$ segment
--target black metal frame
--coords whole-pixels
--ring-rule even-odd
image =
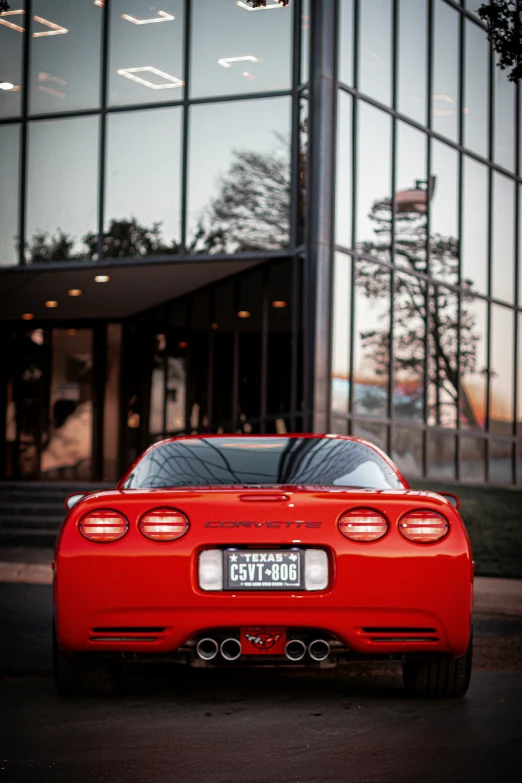
[[[336,244],[334,250],[352,258],[352,277],[350,306],[349,348],[349,377],[353,378],[354,368],[355,312],[355,266],[358,259],[370,261],[390,270],[392,291],[395,272],[393,247],[394,239],[393,224],[391,230],[392,255],[390,262],[378,260],[361,252],[356,243],[357,193],[358,108],[361,103],[366,103],[386,113],[392,120],[392,195],[395,192],[396,150],[397,123],[401,122],[423,133],[426,138],[428,177],[431,172],[431,148],[433,141],[439,141],[458,152],[458,231],[461,238],[463,214],[463,163],[465,155],[487,166],[489,172],[488,295],[476,294],[476,298],[487,303],[488,320],[486,325],[487,359],[489,369],[491,360],[491,312],[493,304],[508,307],[515,314],[513,364],[514,368],[521,353],[519,329],[522,322],[522,302],[518,300],[522,260],[518,251],[520,229],[515,219],[515,303],[510,304],[493,297],[491,285],[492,269],[492,181],[494,172],[499,172],[517,184],[515,206],[517,219],[519,214],[522,180],[520,138],[519,134],[521,99],[519,86],[516,92],[516,170],[511,172],[494,162],[494,63],[492,50],[490,45],[489,82],[489,153],[487,159],[464,146],[462,105],[464,92],[465,20],[469,20],[485,30],[485,26],[476,15],[462,7],[456,0],[427,0],[427,113],[425,125],[398,111],[396,100],[398,79],[397,62],[399,0],[390,0],[393,10],[391,29],[392,75],[392,105],[386,105],[359,91],[359,48],[361,44],[359,4],[362,0],[353,0],[353,87],[337,80],[337,89],[352,97],[352,247],[347,247]],[[485,431],[477,431],[461,428],[458,421],[455,427],[427,425],[428,377],[426,364],[428,355],[428,329],[425,334],[424,417],[423,422],[397,420],[394,414],[393,396],[393,295],[390,307],[390,344],[388,396],[388,415],[384,417],[365,417],[354,413],[354,383],[349,384],[348,414],[332,411],[332,428],[352,432],[359,423],[386,426],[388,451],[392,450],[395,425],[422,433],[423,443],[422,475],[429,478],[428,439],[429,433],[442,433],[455,438],[455,482],[461,478],[461,436],[475,437],[484,441],[486,450],[485,467],[486,483],[490,482],[491,442],[497,442],[512,445],[512,483],[517,484],[517,450],[522,432],[517,432],[516,418],[518,397],[522,394],[516,372],[514,379],[513,427],[511,435],[500,435],[490,432],[490,371],[487,375],[487,410]],[[445,2],[459,12],[459,61],[460,65],[458,142],[452,141],[431,128],[431,108],[429,99],[433,75],[433,54],[434,8],[436,2]],[[457,358],[461,355],[460,328],[462,307],[461,260],[459,255],[459,284],[455,285],[432,277],[429,264],[429,241],[427,240],[427,262],[426,273],[408,271],[407,273],[425,281],[427,304],[431,284],[457,294],[458,319]],[[461,380],[460,374],[457,395],[457,417],[460,409]],[[427,216],[427,238],[430,233],[430,207],[428,203]],[[518,472],[518,483],[522,482],[520,466]]]

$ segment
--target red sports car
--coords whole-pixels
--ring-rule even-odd
[[[167,660],[199,667],[265,665],[327,667],[362,659],[382,659],[402,662],[406,691],[421,697],[459,697],[469,688],[472,652],[473,567],[470,543],[454,497],[411,489],[389,458],[372,444],[344,436],[293,435],[283,436],[203,435],[171,439],[155,444],[139,458],[115,489],[68,497],[69,510],[57,541],[54,587],[55,682],[60,694],[107,693],[116,690],[123,664],[139,660]]]

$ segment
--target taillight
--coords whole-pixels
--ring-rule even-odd
[[[430,543],[438,541],[446,535],[449,529],[449,524],[445,518],[440,514],[432,511],[413,511],[405,515],[401,520],[399,524],[399,531],[405,538],[411,541],[421,543]]]
[[[179,538],[185,534],[189,527],[189,522],[186,516],[177,510],[166,508],[159,508],[145,514],[141,519],[139,523],[139,531],[146,537],[155,541],[172,541]]]
[[[377,540],[384,536],[388,529],[388,523],[385,517],[378,512],[370,509],[356,509],[345,514],[339,519],[338,526],[341,533],[346,537],[354,541],[369,542]]]
[[[85,514],[80,521],[79,526],[80,533],[87,539],[94,542],[106,543],[115,541],[121,538],[126,534],[129,527],[128,521],[121,513],[111,510],[97,510]]]

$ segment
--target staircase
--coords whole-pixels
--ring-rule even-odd
[[[70,494],[78,492],[91,492],[97,489],[107,489],[114,485],[99,483],[68,483],[20,482],[0,482],[0,546],[54,546],[56,536],[66,514],[64,499]]]

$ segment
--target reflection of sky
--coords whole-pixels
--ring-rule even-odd
[[[165,239],[170,243],[174,239],[179,240],[180,206],[180,181],[181,133],[182,109],[177,107],[145,111],[116,113],[108,117],[108,144],[105,221],[107,227],[111,219],[121,220],[136,217],[140,224],[151,227],[154,222],[162,221],[161,229]],[[154,140],[152,145],[143,142],[148,139]]]
[[[88,232],[97,231],[98,143],[99,117],[84,117],[34,122],[29,125],[27,236],[29,241],[36,232],[49,232],[53,234],[59,229],[71,235],[76,241],[76,252],[81,248],[81,237]]]
[[[193,0],[192,8],[191,77],[191,96],[195,97],[286,89],[291,88],[292,34],[292,3],[286,8],[281,7],[271,10],[248,11],[238,6],[235,0]],[[230,63],[228,68],[218,64],[218,59],[252,56],[260,62],[244,61]]]
[[[0,25],[0,80],[10,82],[19,89],[8,91],[0,91],[0,117],[16,116],[19,112],[21,103],[21,65],[23,34],[4,25]],[[15,25],[23,26],[23,15],[13,15],[9,21]],[[16,6],[11,5],[11,10],[24,9],[24,3],[19,0]]]
[[[64,28],[69,32],[62,34],[31,37],[31,64],[30,111],[35,113],[68,111],[99,106],[100,74],[100,43],[102,15],[101,9],[88,0],[74,3],[69,0],[33,0],[32,13]],[[51,32],[51,28],[33,20],[31,28],[33,34]]]
[[[279,132],[288,138],[290,130],[290,98],[274,98],[193,106],[190,111],[189,140],[190,144],[189,157],[189,188],[188,211],[189,220],[188,237],[190,238],[200,213],[211,197],[218,195],[221,175],[225,175],[233,159],[233,150],[252,150],[261,154],[273,150],[277,144],[273,131]],[[259,132],[252,131],[259,128]]]
[[[19,142],[20,128],[16,125],[6,125],[0,127],[0,220],[1,224],[0,237],[0,265],[9,265],[17,263],[18,209],[19,192],[18,187]]]

